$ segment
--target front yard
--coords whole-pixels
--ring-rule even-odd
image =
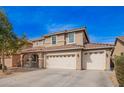
[[[16,75],[19,73],[23,73],[21,72],[25,73],[23,72],[28,72],[36,70],[39,70],[35,68],[20,68],[16,67],[18,68],[8,68],[8,70],[3,73],[1,69],[0,72],[0,80],[1,78],[10,77]]]

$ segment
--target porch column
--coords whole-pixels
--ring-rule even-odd
[[[39,58],[38,57],[39,64],[39,68],[44,68],[44,62],[43,53],[40,53],[38,54]]]
[[[82,51],[81,50],[77,53],[76,58],[76,70],[81,70],[82,68],[82,63],[81,65],[82,59]]]
[[[22,55],[21,53],[20,58],[21,68],[23,65],[23,53]]]

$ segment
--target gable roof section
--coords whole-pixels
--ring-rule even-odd
[[[90,41],[86,31],[86,27],[81,27],[83,28],[78,28],[74,29],[61,31],[48,34],[43,36],[43,37],[33,40],[32,41],[32,42],[35,41],[43,40],[46,36],[47,37],[54,35],[64,34],[68,33],[73,32],[83,31],[85,35],[88,42],[89,44]]]
[[[124,36],[120,36],[116,38],[114,46],[116,46],[117,42],[118,41],[122,43],[124,46]],[[114,52],[114,49],[116,48],[113,48],[111,55],[112,56]]]
[[[118,40],[122,42],[124,45],[124,36],[119,36],[121,37],[117,37],[116,40],[117,41]],[[115,42],[115,44],[116,44],[116,43]]]
[[[87,43],[89,44],[85,44],[84,49],[88,50],[91,49],[100,49],[113,48],[115,46],[113,44],[109,44],[97,43]]]

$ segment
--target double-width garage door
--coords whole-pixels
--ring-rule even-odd
[[[47,56],[46,61],[46,67],[49,68],[59,68],[62,69],[60,68],[65,69],[76,69],[76,58],[75,54],[71,54],[63,55],[59,54],[61,55],[47,55],[46,58]]]
[[[83,55],[84,68],[87,69],[100,70],[105,70],[106,64],[106,55],[105,51],[87,51],[89,52],[84,52]]]

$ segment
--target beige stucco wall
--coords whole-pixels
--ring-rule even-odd
[[[65,44],[65,35],[64,34],[60,34],[59,36],[58,34],[56,40],[57,38],[57,44],[55,45],[60,46]]]
[[[50,36],[48,37],[46,37],[44,42],[44,46],[49,47],[52,45],[51,42],[52,41]]]
[[[20,54],[16,54],[12,56],[12,67],[20,67],[21,65],[21,59],[20,61],[21,55]]]
[[[48,47],[55,46],[59,46],[67,44],[69,44],[68,41],[68,34],[60,34],[56,35],[57,37],[56,36],[57,41],[55,42],[58,42],[54,45],[52,45],[52,37],[51,36],[45,37],[45,40],[43,45],[42,46]],[[83,42],[87,41],[86,40],[86,39],[85,35],[83,31],[78,31],[80,32],[75,32],[75,44],[79,45],[83,45]],[[38,42],[37,40],[36,42]],[[84,37],[85,37],[85,38],[84,39]]]
[[[106,50],[106,69],[104,70],[110,70],[110,67],[111,55],[112,50],[108,50],[110,49]]]
[[[45,38],[44,46],[47,47],[55,46],[59,46],[64,45],[65,42],[64,37],[65,39],[64,34],[59,34],[61,35],[56,35],[56,40],[57,38],[56,42],[57,43],[53,45],[52,42],[52,37],[50,36]]]
[[[75,35],[75,41],[77,45],[83,45],[83,32],[81,30],[80,32],[76,32]]]
[[[83,43],[87,43],[88,41],[85,34],[83,32]]]
[[[8,67],[12,67],[12,56],[8,57],[10,58],[5,58],[5,65]]]
[[[19,63],[21,66],[20,55],[16,54],[18,55],[13,55],[9,57],[6,57],[5,60],[5,65],[8,67],[17,67],[17,64],[19,67]]]
[[[47,55],[55,55],[66,54],[64,55],[69,54],[75,54],[76,58],[76,68],[77,70],[81,70],[81,60],[82,62],[81,57],[82,50],[69,50],[67,51],[63,51],[53,52],[49,52],[44,54],[44,67],[46,67],[46,59]]]
[[[38,53],[38,58],[39,64],[39,68],[44,68],[44,54],[42,53]]]
[[[119,41],[117,41],[114,51],[112,56],[114,57],[116,54],[116,56],[120,56],[123,51],[124,53],[124,44],[123,44]]]

